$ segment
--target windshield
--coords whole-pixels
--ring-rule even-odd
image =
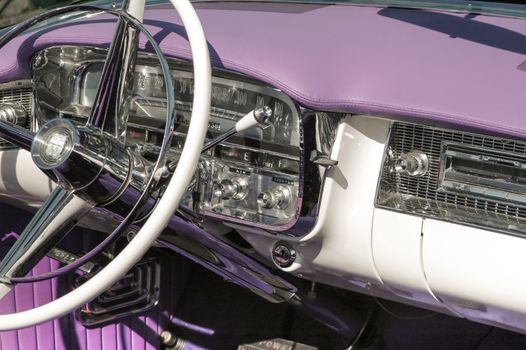
[[[426,0],[422,1],[418,0],[270,0],[270,2],[290,2],[313,3],[341,3],[370,6],[395,7],[404,7],[422,9],[432,9],[465,12],[470,13],[482,13],[513,16],[526,17],[526,5],[524,0],[494,0],[490,1],[482,0],[478,1],[458,0]],[[73,3],[88,2],[81,0],[0,0],[0,28],[12,25],[52,8]],[[98,1],[89,1],[95,5],[107,7],[116,6],[120,6],[122,1],[100,0]],[[167,0],[148,0],[146,4],[152,4],[167,3]],[[240,0],[192,0],[195,2],[239,1]],[[242,0],[245,1],[262,1],[269,2],[269,0]]]
[[[67,1],[53,0],[5,0],[0,2],[0,27],[2,27],[17,23],[32,16],[36,15],[49,8],[58,6],[65,3],[71,2],[71,0]]]
[[[71,0],[0,0],[0,28],[1,28],[19,23],[24,20],[37,15],[47,10],[58,7],[81,2],[89,2],[87,1]],[[89,1],[91,3],[95,5],[108,7],[113,5],[113,3],[120,3],[120,1],[100,0],[98,1]]]

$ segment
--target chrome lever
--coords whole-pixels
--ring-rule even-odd
[[[255,109],[247,114],[237,122],[235,126],[228,130],[224,133],[218,136],[206,143],[202,150],[202,154],[203,153],[216,146],[227,139],[238,133],[249,129],[255,126],[260,125],[264,125],[268,124],[270,119],[272,116],[272,110],[269,106],[264,106]]]
[[[329,155],[324,154],[316,150],[313,150],[310,155],[310,156],[309,160],[315,164],[319,165],[320,166],[326,167],[326,168],[338,165],[338,161],[336,160],[331,159]]]

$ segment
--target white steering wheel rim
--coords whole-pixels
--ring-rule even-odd
[[[131,269],[145,254],[168,224],[188,186],[194,174],[204,142],[208,125],[211,99],[211,66],[207,43],[200,21],[195,10],[189,0],[170,0],[182,20],[187,33],[193,58],[194,80],[194,87],[193,108],[189,127],[183,150],[177,167],[168,185],[164,194],[155,209],[134,238],[106,267],[82,285],[65,295],[47,304],[22,312],[0,315],[0,331],[12,330],[29,327],[58,318],[69,313],[95,298],[111,287],[117,280]],[[143,18],[140,8],[144,1],[139,0],[137,6],[133,7],[135,17]]]

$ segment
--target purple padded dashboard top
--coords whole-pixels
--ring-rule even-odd
[[[208,39],[213,65],[249,75],[279,88],[301,104],[314,109],[417,118],[433,123],[449,123],[494,133],[526,138],[526,20],[522,19],[418,10],[337,5],[311,5],[295,3],[254,3],[218,2],[196,4]],[[113,31],[113,21],[106,17],[94,17],[88,20],[44,30],[18,38],[0,51],[0,82],[30,77],[29,58],[38,49],[59,44],[108,45]],[[184,30],[176,13],[167,5],[148,8],[145,23],[167,55],[187,59],[191,58]]]

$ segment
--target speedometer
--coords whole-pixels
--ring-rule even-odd
[[[233,127],[237,121],[253,109],[258,107],[269,106],[273,111],[274,118],[267,128],[256,128],[246,131],[242,136],[251,139],[282,145],[293,146],[299,143],[299,132],[298,113],[292,101],[274,89],[256,84],[214,76],[212,80],[212,105],[209,126],[209,131],[212,136],[223,132]],[[139,65],[136,70],[133,89],[130,98],[130,110],[129,121],[133,124],[145,124],[158,128],[162,132],[166,108],[164,82],[160,72],[155,68]],[[192,108],[193,92],[193,74],[183,70],[172,70],[175,86],[176,122],[175,127],[177,131],[184,131],[189,122]]]

